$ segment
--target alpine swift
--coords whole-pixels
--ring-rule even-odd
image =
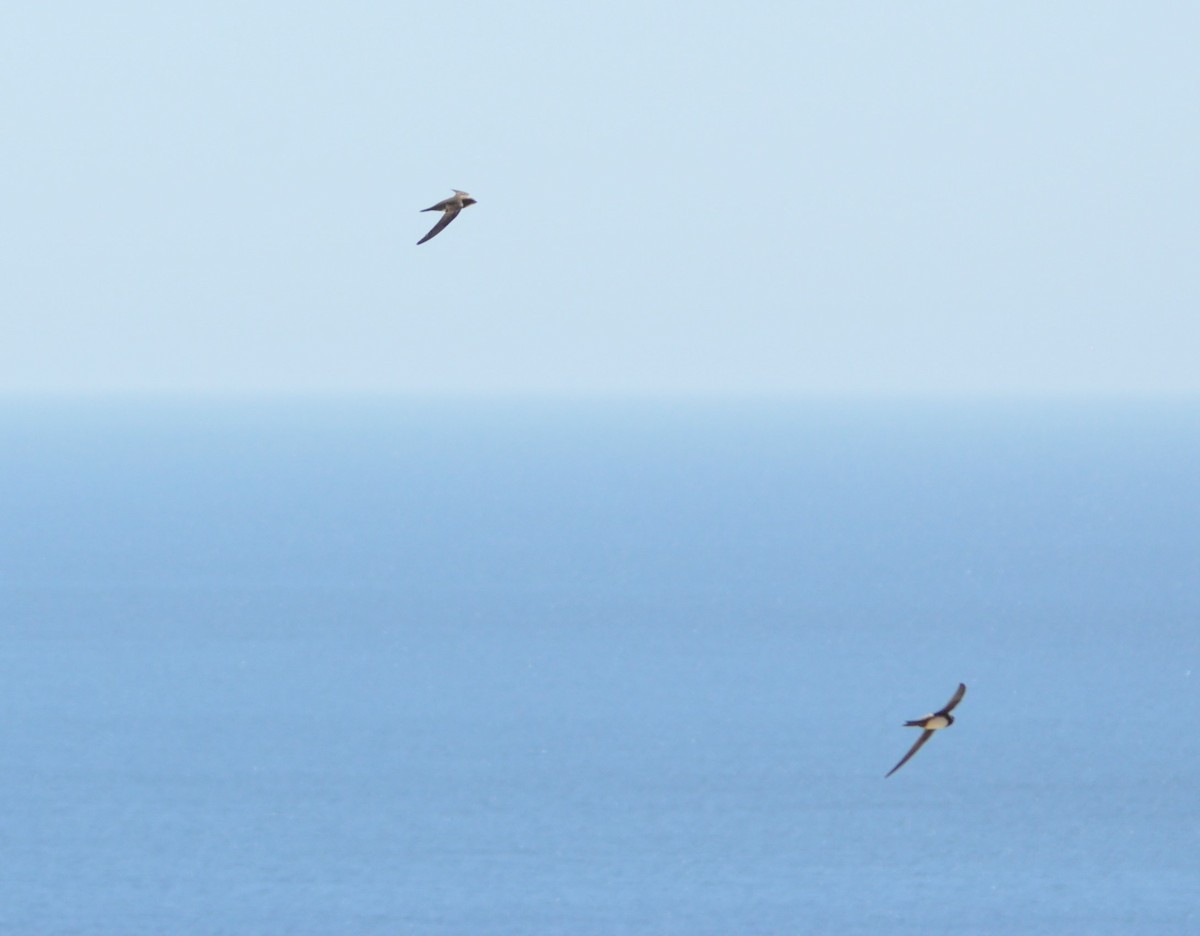
[[[455,195],[421,211],[443,211],[443,216],[435,225],[417,244],[422,244],[434,237],[456,218],[462,209],[471,205],[476,204],[476,200],[467,193],[459,190],[454,190]]]
[[[913,746],[885,777],[889,777],[902,767],[927,741],[935,731],[948,727],[954,723],[954,718],[950,713],[960,702],[967,690],[965,684],[960,683],[957,690],[951,699],[943,708],[936,712],[918,719],[906,722],[904,727],[917,727],[922,728],[923,732]]]

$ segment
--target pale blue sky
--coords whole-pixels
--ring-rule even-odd
[[[1200,188],[1200,6],[1178,3],[881,3],[543,2],[311,3],[9,3],[0,15],[0,92],[3,96],[0,392],[316,392],[1119,395],[1200,394]],[[418,214],[456,186],[480,199],[435,241],[415,247],[434,216]]]

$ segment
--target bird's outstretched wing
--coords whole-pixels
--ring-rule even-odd
[[[957,706],[964,696],[967,688],[965,684],[960,683],[954,695],[948,703],[940,710],[934,714],[941,715],[945,715],[952,711]]]
[[[885,775],[885,779],[891,776],[913,757],[913,756],[926,742],[934,733],[933,730],[926,729],[902,759]]]
[[[435,225],[422,239],[417,242],[417,245],[423,244],[438,234],[452,221],[457,217],[462,209],[455,207],[450,207],[445,209],[442,218]]]

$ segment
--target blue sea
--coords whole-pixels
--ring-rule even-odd
[[[293,401],[265,402],[12,402],[0,406],[0,932],[7,934],[421,934],[427,936],[862,934],[1179,934],[1200,932],[1200,405],[1098,402],[1070,404]],[[954,723],[885,781],[917,735],[902,723],[943,706],[961,680],[969,686]]]

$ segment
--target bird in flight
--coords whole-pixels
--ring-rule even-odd
[[[459,190],[454,190],[455,195],[421,211],[440,211],[444,214],[435,225],[417,244],[422,244],[431,239],[439,233],[456,218],[463,208],[476,204],[476,200],[467,193]]]
[[[938,711],[915,720],[907,721],[904,726],[922,728],[923,732],[912,747],[884,778],[889,777],[902,767],[928,740],[935,731],[948,727],[954,723],[954,718],[950,713],[959,703],[965,694],[967,688],[965,684],[960,683],[954,695],[946,705]]]

